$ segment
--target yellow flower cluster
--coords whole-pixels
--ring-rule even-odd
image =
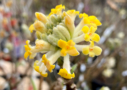
[[[69,60],[70,56],[76,56],[80,54],[79,51],[81,51],[84,53],[82,54],[88,55],[91,57],[97,56],[101,54],[102,50],[100,47],[96,46],[94,46],[94,42],[99,42],[100,38],[100,36],[94,32],[97,30],[97,26],[101,26],[101,22],[94,16],[88,16],[86,13],[80,14],[79,11],[72,10],[64,11],[65,7],[66,6],[61,5],[57,5],[55,8],[51,9],[50,15],[46,16],[40,12],[36,12],[35,15],[37,19],[32,25],[30,25],[29,29],[31,32],[36,31],[36,35],[38,39],[36,40],[35,45],[36,46],[31,46],[29,40],[26,41],[25,50],[26,51],[24,55],[24,56],[26,60],[28,56],[31,60],[32,59],[36,56],[37,53],[45,53],[40,60],[36,60],[34,63],[34,69],[38,72],[44,77],[47,77],[47,71],[52,72],[55,67],[55,65],[53,65],[58,59],[58,58],[62,56],[64,58],[63,61],[63,68],[61,69],[60,70],[58,74],[62,77],[67,79],[71,79],[75,77],[75,73],[71,73],[70,58]],[[80,23],[76,26],[75,27],[74,23],[76,16],[79,16],[81,19]],[[79,42],[83,42],[81,41],[86,41],[90,42],[90,45],[78,45]]]

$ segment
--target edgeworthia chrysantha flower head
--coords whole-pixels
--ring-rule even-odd
[[[36,12],[35,15],[37,19],[32,25],[30,25],[29,29],[31,32],[32,33],[34,29],[36,32],[37,39],[35,43],[35,46],[31,46],[29,40],[26,41],[25,50],[26,51],[24,55],[24,56],[26,60],[28,56],[31,60],[32,59],[36,56],[37,53],[45,53],[40,60],[35,61],[33,66],[36,71],[40,73],[43,77],[47,77],[47,71],[52,72],[55,67],[54,63],[56,62],[59,57],[63,57],[63,68],[59,70],[59,72],[58,74],[62,77],[67,79],[71,79],[75,77],[75,73],[71,73],[70,59],[68,58],[71,56],[77,56],[81,53],[78,51],[81,51],[84,55],[88,55],[91,57],[97,56],[101,54],[102,50],[100,47],[94,45],[94,42],[99,42],[100,38],[100,36],[94,32],[97,30],[97,26],[101,26],[101,22],[94,16],[88,16],[86,13],[80,14],[79,11],[72,10],[64,11],[65,7],[66,6],[61,5],[57,5],[55,8],[51,9],[51,13],[47,16],[39,12]],[[76,26],[75,27],[74,23],[76,16],[79,16],[81,19],[80,23]],[[91,44],[89,45],[78,45],[79,42],[83,42],[81,41],[87,41]]]

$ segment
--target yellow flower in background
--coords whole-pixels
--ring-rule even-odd
[[[106,69],[101,73],[106,77],[109,78],[113,75],[114,72],[113,69],[109,68],[108,68]]]
[[[6,4],[7,7],[11,7],[13,4],[12,0],[8,0]]]
[[[101,25],[101,22],[94,16],[88,16],[86,13],[80,14],[79,11],[71,10],[65,11],[65,6],[63,5],[58,5],[54,8],[50,10],[52,11],[47,16],[39,12],[36,12],[35,15],[37,19],[29,28],[29,29],[31,33],[34,31],[36,32],[37,40],[35,41],[35,45],[32,45],[32,46],[28,43],[31,41],[27,41],[25,47],[25,51],[26,51],[24,55],[25,59],[28,57],[31,59],[33,59],[37,54],[38,53],[45,53],[40,60],[36,60],[33,65],[34,69],[44,77],[47,77],[48,75],[47,71],[52,72],[55,67],[54,63],[58,60],[58,58],[62,56],[63,58],[63,66],[60,70],[58,74],[62,77],[67,79],[71,79],[75,77],[75,76],[74,72],[71,72],[70,56],[76,56],[80,54],[79,51],[81,51],[84,53],[82,54],[89,55],[91,57],[97,56],[101,54],[102,50],[100,47],[96,46],[94,46],[94,42],[99,42],[100,38],[100,36],[94,32],[98,29],[96,28]],[[76,26],[74,24],[76,16],[79,16],[81,19],[80,23]],[[77,44],[83,41],[89,41],[90,43],[90,45],[81,45]]]

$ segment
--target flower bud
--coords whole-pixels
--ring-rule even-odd
[[[46,38],[46,34],[42,34],[41,32],[37,31],[36,34],[37,38],[39,39],[48,40]]]
[[[47,38],[48,41],[52,44],[56,46],[57,46],[57,43],[59,39],[57,38],[53,35],[48,35]]]
[[[63,26],[59,25],[57,25],[58,30],[63,34],[66,39],[66,40],[70,40],[70,34],[68,30],[66,30],[68,29]]]
[[[70,17],[70,16],[67,15],[65,18],[65,24],[67,27],[70,33],[71,37],[72,38],[74,31],[75,28],[74,23]]]
[[[46,28],[43,23],[39,21],[35,21],[34,26],[34,28],[38,31],[42,33],[45,33],[46,32]]]
[[[56,23],[57,21],[57,19],[55,15],[51,15],[50,18],[53,23]]]
[[[36,11],[35,15],[38,20],[43,22],[44,24],[47,23],[48,20],[47,19],[45,15],[41,13],[37,12]]]
[[[38,31],[37,30],[36,35],[38,39],[42,39],[42,34]]]
[[[57,29],[59,28],[54,27],[53,30],[53,35],[57,37],[59,39],[66,40],[65,36]]]
[[[36,49],[41,49],[42,51],[46,51],[50,50],[50,46],[52,46],[47,42],[43,40],[39,40],[37,39],[35,43],[36,45]]]

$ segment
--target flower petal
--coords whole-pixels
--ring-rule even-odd
[[[39,12],[36,12],[35,15],[38,20],[43,22],[44,24],[48,21],[45,15]]]
[[[94,26],[92,27],[97,28],[96,24],[95,23],[91,23],[87,26],[89,27]]]
[[[96,46],[94,46],[93,49],[93,51],[95,54],[97,56],[101,54],[102,50],[100,47]]]
[[[90,24],[90,20],[86,17],[84,19],[83,17],[84,24]]]
[[[84,47],[82,52],[83,52],[84,55],[88,55],[89,53],[89,46],[85,47]]]
[[[30,53],[30,57],[28,58],[33,59],[34,59],[34,57],[38,54],[36,53]]]
[[[34,67],[35,71],[39,72],[39,66],[36,66]]]
[[[26,58],[32,54],[29,52],[25,52],[24,57],[26,59],[28,59]]]
[[[73,46],[76,44],[71,40],[70,39],[67,43],[69,44],[67,45]]]
[[[28,39],[26,42],[26,45],[29,45],[30,41]]]
[[[101,24],[101,22],[96,18],[98,17],[93,16],[89,16],[90,21],[98,26],[102,25]]]
[[[29,29],[32,34],[33,30],[35,30],[34,26],[32,25],[34,24],[30,25]]]
[[[89,56],[92,57],[96,56],[95,55],[95,54],[92,50],[90,53],[89,51]]]
[[[98,19],[94,19],[96,20],[94,21],[97,26],[103,25],[102,24]]]
[[[68,50],[68,54],[72,56],[76,56],[80,54],[79,53],[76,49],[75,47],[71,47],[71,48],[72,49]]]
[[[39,61],[37,59],[34,63],[33,67],[35,70],[36,71],[42,75],[43,77],[47,77],[48,75],[46,72],[46,66],[45,68],[44,64],[41,63],[41,67],[40,65],[38,65]],[[41,68],[41,71],[40,69]]]
[[[66,48],[67,44],[67,42],[63,40],[60,39],[58,42],[58,46],[61,48]]]
[[[36,60],[34,63],[33,67],[37,66],[37,63],[40,61]]]
[[[87,34],[85,34],[85,38],[84,36],[85,41],[90,41],[90,36]]]
[[[72,38],[75,28],[74,22],[69,15],[66,15],[65,18],[65,24],[67,27],[70,33],[70,34]]]
[[[61,53],[61,56],[66,56],[67,54],[67,50],[66,49],[62,49],[60,53]]]
[[[91,21],[97,18],[96,16],[89,16],[89,18]]]
[[[73,74],[69,74],[65,68],[62,69],[61,68],[58,74],[62,77],[67,79],[71,79],[75,77],[75,76],[74,72]]]
[[[90,33],[93,33],[98,29],[92,26],[90,28]]]
[[[78,16],[79,12],[79,11],[72,10],[68,10],[66,13],[71,17],[72,21],[74,21],[77,14]],[[65,13],[65,15],[66,15],[66,14]]]
[[[94,33],[92,37],[91,36],[92,41],[99,42],[100,38],[100,36],[98,34]]]
[[[27,51],[31,50],[29,46],[28,45],[24,45],[25,49],[25,51]]]
[[[89,16],[85,13],[81,14],[80,13],[79,18],[85,17],[87,17]]]
[[[40,73],[43,77],[47,77],[49,75],[47,73],[43,74],[41,71]]]
[[[94,47],[94,42],[92,41],[90,41],[90,47]]]
[[[84,26],[82,29],[82,30],[86,35],[88,33],[89,29],[89,27],[88,26]]]
[[[42,58],[42,61],[50,72],[52,72],[52,69],[56,68],[55,67],[55,65],[52,65],[48,59],[47,60],[45,53]]]
[[[57,9],[65,9],[65,8],[64,4],[63,7],[61,3],[60,5],[58,5],[54,8]]]

